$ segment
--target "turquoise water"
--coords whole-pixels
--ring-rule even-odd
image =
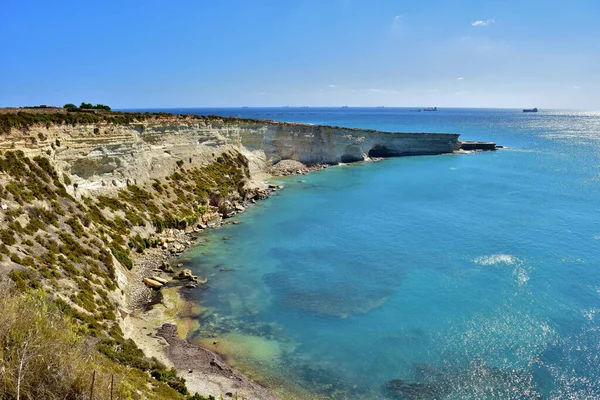
[[[190,252],[188,262],[198,275],[209,277],[208,289],[194,294],[206,310],[200,317],[200,329],[191,336],[202,342],[218,340],[217,348],[237,366],[291,398],[301,398],[298,387],[313,393],[315,398],[464,399],[600,399],[600,113],[555,111],[526,114],[512,110],[449,110],[436,113],[410,113],[405,109],[281,109],[199,110],[195,112],[404,131],[461,133],[464,140],[493,140],[507,148],[493,153],[395,158],[379,162],[336,167],[306,176],[280,179],[286,189],[237,218],[243,223],[206,233],[207,244]]]

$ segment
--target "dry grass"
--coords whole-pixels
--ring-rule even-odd
[[[183,399],[181,395],[166,385],[155,380],[142,371],[121,366],[100,355],[85,334],[72,318],[66,316],[58,306],[42,290],[32,290],[23,294],[4,283],[0,288],[0,308],[2,315],[0,322],[0,399],[5,400],[37,399],[54,400],[62,399],[77,400],[90,399],[92,388],[92,378],[94,376],[93,399]]]

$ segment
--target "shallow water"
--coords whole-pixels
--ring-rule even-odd
[[[457,132],[466,140],[493,140],[508,147],[495,153],[410,157],[333,168],[306,176],[280,179],[286,189],[237,218],[244,223],[205,234],[209,242],[186,255],[195,273],[209,278],[208,290],[196,292],[205,310],[193,338],[210,346],[217,336],[216,348],[244,371],[291,398],[348,398],[465,399],[480,398],[551,399],[600,397],[600,162],[600,113],[553,111],[525,115],[515,110],[449,110],[436,113],[410,113],[405,109],[284,109],[192,110],[201,113],[242,116],[400,131]]]

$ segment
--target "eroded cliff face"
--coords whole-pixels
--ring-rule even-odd
[[[392,133],[314,125],[212,118],[203,120],[161,119],[123,125],[106,124],[33,126],[24,131],[14,130],[0,142],[0,149],[20,148],[29,156],[41,155],[48,156],[59,171],[68,174],[82,193],[125,187],[129,184],[143,184],[157,178],[168,176],[183,162],[191,167],[205,165],[216,160],[224,152],[235,150],[248,157],[250,172],[254,178],[262,178],[267,168],[281,160],[291,159],[308,164],[336,164],[363,160],[370,157],[386,157],[451,153],[461,147],[457,134],[409,133]]]

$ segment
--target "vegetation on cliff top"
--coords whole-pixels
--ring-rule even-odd
[[[72,104],[65,105],[65,109],[51,109],[34,112],[29,109],[22,111],[15,109],[0,109],[0,134],[9,134],[12,128],[26,131],[35,126],[41,126],[50,127],[56,125],[99,124],[128,125],[146,121],[160,123],[184,121],[210,123],[257,123],[257,120],[242,118],[212,116],[202,116],[191,114],[178,114],[139,112],[116,112],[96,107],[107,107],[109,106],[98,105],[86,108],[92,104],[83,103],[86,107],[78,107]],[[267,124],[276,122],[264,120],[259,122]]]
[[[92,105],[94,104],[82,102],[80,106],[78,108],[76,105],[69,103],[64,105],[63,108],[68,110],[71,111],[84,110],[89,109],[89,110],[93,109],[98,110],[111,111],[110,107],[106,105],[100,104]]]

